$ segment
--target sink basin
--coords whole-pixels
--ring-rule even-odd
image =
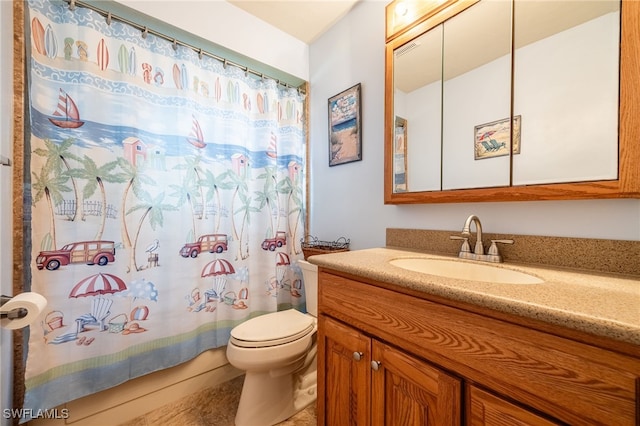
[[[390,264],[408,270],[433,275],[450,278],[477,281],[496,283],[515,284],[539,284],[545,282],[537,277],[526,273],[505,268],[497,267],[490,264],[463,262],[464,261],[442,259],[426,258],[401,258],[392,260],[391,259]]]

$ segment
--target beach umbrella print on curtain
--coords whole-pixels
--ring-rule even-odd
[[[104,295],[118,293],[127,290],[127,286],[123,280],[115,275],[104,273],[100,273],[85,278],[78,282],[72,289],[68,298],[76,298],[94,296],[100,296],[92,300],[91,312],[83,315],[76,319],[78,333],[84,331],[85,326],[90,325],[98,325],[101,331],[106,330],[106,318],[110,314],[110,310],[113,300],[102,297]]]
[[[71,291],[68,298],[74,298],[92,296],[117,293],[128,289],[125,283],[121,278],[114,275],[105,273],[100,273],[85,278],[76,284]]]
[[[224,259],[217,259],[209,263],[202,269],[201,277],[214,277],[214,279],[212,291],[209,290],[205,292],[207,298],[210,296],[219,300],[222,301],[222,293],[226,287],[227,275],[234,274],[235,270],[232,264],[228,261]]]

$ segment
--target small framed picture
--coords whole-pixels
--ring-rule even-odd
[[[394,136],[394,161],[393,165],[394,177],[394,192],[405,192],[408,190],[407,183],[407,120],[398,116],[395,117]]]
[[[347,163],[362,160],[361,127],[361,84],[359,83],[354,86],[328,99],[329,119],[329,166],[333,166]]]
[[[474,159],[476,160],[502,156],[509,155],[510,151],[510,142],[513,134],[513,147],[512,152],[514,155],[520,153],[521,125],[521,115],[513,116],[513,132],[511,132],[511,119],[508,118],[475,126],[474,133]]]

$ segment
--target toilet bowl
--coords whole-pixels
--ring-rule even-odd
[[[266,314],[249,320],[233,328],[227,348],[227,357],[230,364],[237,368],[245,371],[245,379],[235,420],[237,426],[249,426],[272,425],[285,420],[316,400],[316,343],[317,321],[317,267],[305,261],[298,261],[303,273],[308,314],[304,314],[294,309]]]

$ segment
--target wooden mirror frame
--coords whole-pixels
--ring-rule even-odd
[[[426,19],[418,18],[413,25],[400,32],[386,44],[385,67],[385,81],[384,204],[412,204],[515,201],[596,199],[605,198],[640,198],[640,75],[638,71],[640,67],[640,2],[631,0],[622,0],[621,7],[620,82],[619,117],[619,144],[618,179],[567,183],[513,186],[435,191],[426,191],[393,193],[394,78],[393,73],[394,49],[437,25],[452,16],[472,5],[475,1],[463,1],[457,2]],[[387,13],[396,6],[397,0],[387,6]]]

